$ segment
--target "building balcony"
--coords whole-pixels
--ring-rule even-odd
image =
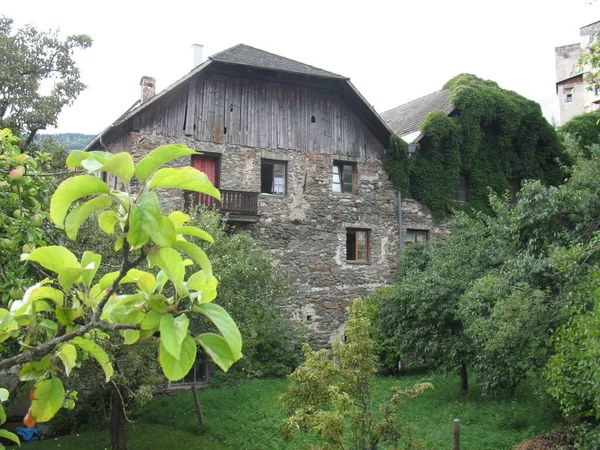
[[[235,217],[248,216],[256,216],[258,213],[258,192],[237,191],[220,189],[221,198],[220,202],[209,196],[204,194],[198,194],[198,204],[206,206],[211,209],[218,209],[220,212],[229,214],[232,220],[236,220]]]

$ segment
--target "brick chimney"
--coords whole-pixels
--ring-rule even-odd
[[[144,76],[140,79],[141,93],[141,102],[143,103],[155,96],[155,91],[156,79],[152,77]]]

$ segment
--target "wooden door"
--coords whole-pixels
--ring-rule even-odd
[[[192,166],[197,169],[206,174],[215,187],[218,187],[219,181],[218,173],[219,165],[219,157],[203,154],[201,155],[194,155],[192,159]],[[214,208],[216,200],[212,197],[198,192],[197,197],[198,204]]]

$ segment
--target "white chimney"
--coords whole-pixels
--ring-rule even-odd
[[[192,45],[193,53],[193,68],[195,68],[198,66],[203,63],[203,45],[198,44],[194,44]]]

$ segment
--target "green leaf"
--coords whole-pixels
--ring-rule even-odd
[[[65,223],[65,231],[70,240],[76,240],[79,229],[84,222],[93,214],[99,211],[110,207],[113,203],[109,195],[101,195],[94,198],[73,208],[70,213],[66,216]]]
[[[169,306],[168,305],[167,299],[164,295],[160,294],[155,294],[150,297],[149,303],[151,308],[155,311],[162,315],[167,312]]]
[[[98,362],[102,368],[106,376],[106,382],[108,382],[112,376],[114,371],[111,363],[108,356],[104,350],[96,343],[81,337],[76,337],[71,341],[75,344],[92,355]]]
[[[195,291],[197,292],[191,296],[192,299],[198,301],[198,303],[208,303],[213,301],[217,296],[217,292],[218,280],[213,276],[207,281],[203,271],[199,271],[191,275],[188,279],[186,285],[187,289]]]
[[[171,213],[170,213],[168,217],[173,224],[175,228],[179,228],[180,227],[185,223],[190,221],[191,220],[189,215],[184,213],[180,211],[175,211]]]
[[[53,288],[49,286],[41,286],[35,285],[32,290],[31,288],[27,290],[24,296],[25,301],[35,302],[42,299],[47,299],[51,300],[58,306],[63,306],[64,302],[64,294],[60,290]]]
[[[127,240],[133,248],[138,248],[144,245],[148,240],[149,236],[158,233],[162,230],[162,216],[158,199],[155,193],[149,192],[139,196],[137,201],[132,208],[129,219],[129,231],[127,235]]]
[[[209,260],[205,252],[201,248],[194,244],[186,241],[175,241],[174,247],[179,249],[183,251],[189,255],[194,261],[199,264],[204,273],[206,280],[209,281],[213,275],[211,265]]]
[[[220,192],[214,186],[206,174],[192,167],[183,167],[181,168],[166,168],[158,170],[149,182],[149,189],[159,189],[170,188],[179,189],[203,193],[211,196],[221,201]]]
[[[40,361],[34,361],[27,364],[20,370],[19,375],[19,379],[22,381],[28,381],[37,380],[44,376],[51,363],[50,358],[46,357]]]
[[[169,352],[165,348],[161,341],[159,353],[159,361],[163,369],[165,376],[171,381],[176,381],[182,379],[188,374],[192,367],[196,358],[196,353],[197,351],[196,344],[190,336],[185,336],[181,348],[180,357],[176,358]]]
[[[11,441],[15,443],[20,446],[20,442],[19,437],[15,434],[9,431],[4,429],[0,429],[0,438],[3,438]]]
[[[114,234],[115,227],[118,221],[117,217],[117,213],[113,210],[108,210],[101,213],[98,218],[98,222],[100,227],[105,233],[110,235]]]
[[[58,306],[56,308],[56,317],[57,319],[62,325],[67,326],[71,324],[72,324],[74,311],[70,308],[65,308]]]
[[[101,317],[103,319],[113,323],[139,323],[143,317],[142,309],[146,303],[146,296],[142,293],[138,293],[139,294],[114,296],[110,298],[103,309]]]
[[[6,418],[6,413],[4,408],[1,404],[0,407],[0,424],[4,424],[6,422],[7,416]]]
[[[175,318],[170,314],[164,314],[160,321],[160,340],[161,344],[175,359],[179,359],[182,348],[182,344],[187,334],[189,324],[189,320],[187,316],[183,314]]]
[[[117,278],[120,272],[118,271],[114,271],[104,275],[100,280],[98,284],[99,284],[101,290],[104,290],[111,286],[116,278]]]
[[[46,269],[59,274],[64,268],[71,267],[81,267],[75,255],[65,247],[59,246],[46,246],[37,248],[29,254],[21,257],[22,260],[32,261],[36,262]]]
[[[30,411],[33,418],[38,422],[46,422],[53,418],[62,405],[65,392],[63,384],[59,378],[52,378],[39,381],[34,386],[34,395]]]
[[[162,314],[154,310],[150,310],[146,315],[140,324],[141,330],[153,330],[159,327],[162,316]]]
[[[212,321],[219,330],[230,348],[235,361],[241,357],[242,341],[241,335],[237,326],[231,317],[225,309],[218,305],[213,303],[207,303],[192,307],[194,311],[198,311]]]
[[[130,269],[127,274],[125,278],[119,283],[131,282],[135,282],[138,286],[141,291],[148,293],[152,293],[156,286],[156,282],[155,278],[153,274],[136,269]]]
[[[213,333],[205,333],[198,336],[196,340],[210,357],[225,373],[231,366],[235,362],[240,358],[234,356],[227,342],[220,336]]]
[[[108,194],[110,191],[108,185],[98,178],[90,175],[82,175],[66,179],[60,184],[52,196],[50,207],[50,215],[52,220],[57,226],[62,227],[67,212],[70,206],[77,200],[88,195],[97,194]]]
[[[61,270],[58,275],[58,280],[60,284],[64,291],[68,291],[72,285],[74,283],[87,271],[91,271],[91,269],[86,269],[79,267],[66,267]]]
[[[123,331],[124,341],[124,345],[129,345],[133,344],[139,340],[140,336],[140,332],[141,331],[137,330],[128,329]]]
[[[185,275],[185,269],[181,255],[176,250],[169,248],[161,248],[152,252],[148,256],[150,267],[159,266],[164,272],[169,280],[176,286],[178,284],[183,282]]]
[[[153,150],[138,163],[135,169],[135,174],[142,183],[146,181],[155,171],[168,162],[179,157],[188,155],[197,154],[197,152],[182,144],[171,144],[169,145],[161,146]]]
[[[54,333],[58,332],[59,327],[57,323],[51,320],[47,319],[44,319],[39,322],[40,327],[44,328],[53,332]]]
[[[4,388],[0,388],[0,403],[5,402],[9,397],[9,392],[8,390]]]
[[[64,364],[67,376],[69,376],[72,369],[75,366],[77,358],[77,351],[74,345],[68,343],[63,345],[60,351],[59,350],[58,356]]]
[[[93,279],[97,272],[101,264],[102,256],[89,251],[85,251],[82,256],[81,263],[82,268],[85,268],[86,270],[82,275],[82,281],[85,286],[89,288],[91,286]]]
[[[100,151],[95,151],[87,152],[79,150],[72,150],[66,160],[66,164],[71,169],[78,166],[82,166],[83,161],[90,159],[94,160],[99,167],[106,161],[114,155],[112,153]]]
[[[117,176],[127,184],[133,175],[134,173],[134,165],[133,160],[130,154],[125,152],[121,152],[113,155],[110,159],[103,164],[98,170],[108,172],[113,174]]]
[[[182,235],[187,235],[197,237],[213,244],[214,240],[210,234],[205,231],[200,229],[196,227],[188,226],[182,226],[176,229],[176,233]]]

